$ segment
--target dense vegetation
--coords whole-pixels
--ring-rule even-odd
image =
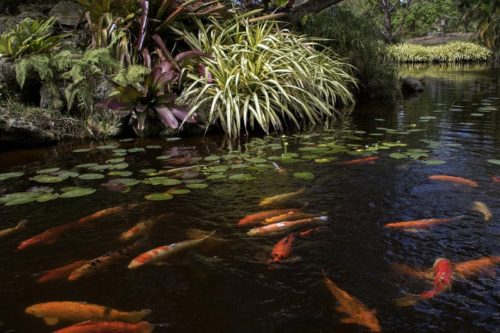
[[[396,61],[401,62],[419,63],[420,62],[443,62],[447,63],[468,62],[487,61],[491,56],[491,51],[484,47],[473,43],[463,42],[452,42],[442,45],[436,45],[428,46],[409,44],[393,45],[388,48],[390,54]]]

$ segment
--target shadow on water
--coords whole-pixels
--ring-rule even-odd
[[[425,92],[393,106],[380,102],[360,106],[348,123],[341,124],[338,130],[250,141],[246,155],[238,152],[227,158],[226,145],[221,137],[192,138],[178,141],[140,140],[129,142],[106,142],[117,147],[102,150],[102,143],[64,144],[49,148],[0,152],[1,173],[22,171],[25,175],[0,182],[0,190],[6,193],[23,192],[34,186],[48,186],[61,193],[63,187],[76,186],[95,188],[96,192],[88,196],[0,207],[0,229],[14,226],[22,219],[29,219],[28,227],[0,242],[0,332],[48,332],[52,330],[40,320],[24,313],[26,306],[47,301],[84,301],[125,310],[151,309],[150,323],[168,323],[170,327],[158,327],[154,332],[365,332],[364,328],[339,322],[345,315],[335,312],[336,303],[322,282],[322,269],[342,288],[375,310],[385,332],[496,332],[500,326],[500,290],[497,278],[490,273],[455,281],[452,290],[411,307],[398,308],[392,300],[407,293],[418,293],[431,288],[431,284],[404,276],[390,268],[393,262],[421,269],[431,268],[435,258],[442,257],[457,262],[498,254],[500,204],[497,195],[500,184],[492,182],[492,177],[500,176],[499,165],[487,161],[500,159],[500,86],[498,69],[475,67],[459,71],[439,68],[434,75],[425,75]],[[281,237],[250,238],[236,223],[241,217],[259,210],[258,203],[262,197],[293,191],[304,186],[307,192],[297,201],[279,205],[275,208],[305,207],[308,213],[330,216],[326,231],[298,241],[292,255],[301,259],[270,270],[266,262],[273,246]],[[80,259],[91,259],[124,246],[117,237],[141,219],[170,212],[173,216],[156,224],[149,238],[134,255],[121,259],[94,275],[74,282],[62,281],[40,284],[35,281],[44,272]],[[190,170],[174,176],[188,183],[204,182],[209,186],[165,201],[146,201],[144,195],[168,190],[172,186],[139,184],[126,193],[109,191],[99,185],[115,177],[142,179],[157,176],[159,170],[220,161],[228,170]],[[188,228],[213,230],[228,242],[209,253],[193,251],[163,264],[129,271],[126,266],[133,256],[157,246],[185,240]],[[52,227],[71,222],[105,208],[134,202],[146,203],[138,208],[97,220],[90,226],[63,234],[56,243],[16,251],[19,242]],[[451,217],[463,214],[465,219],[419,232],[384,229],[383,224],[396,221]],[[38,170],[53,167],[85,173],[102,174],[105,178],[92,180],[75,177],[53,184],[38,184],[30,180]],[[121,156],[128,165],[113,171],[132,171],[132,176],[110,176],[107,169],[83,171],[75,165],[104,162]],[[478,188],[428,180],[434,174],[460,176],[479,182]],[[488,223],[470,209],[473,201],[481,201],[491,209],[494,218]],[[366,156],[375,153],[379,158],[375,163],[346,166],[337,162]],[[315,178],[310,181],[294,178],[295,172],[312,172]],[[253,175],[250,181],[232,181],[226,174]],[[288,172],[280,175],[270,162],[276,162]],[[90,148],[90,152],[76,153],[72,150]]]

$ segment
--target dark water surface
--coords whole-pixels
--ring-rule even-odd
[[[475,67],[462,70],[442,70],[426,79],[426,91],[395,106],[379,102],[363,107],[336,131],[251,141],[245,156],[235,151],[227,160],[227,145],[219,136],[167,142],[162,140],[84,144],[64,144],[49,148],[0,152],[0,173],[23,171],[23,176],[0,181],[0,190],[5,193],[24,192],[34,186],[50,186],[60,193],[62,187],[79,186],[98,189],[94,194],[81,197],[0,207],[0,229],[14,226],[22,219],[29,219],[27,228],[0,241],[0,332],[51,332],[51,328],[40,319],[24,313],[26,307],[36,303],[52,301],[83,301],[125,310],[152,309],[149,322],[170,325],[155,328],[155,332],[366,332],[364,327],[340,323],[344,315],[334,311],[336,303],[322,282],[322,270],[343,289],[376,311],[384,332],[498,332],[500,328],[500,302],[499,268],[472,278],[455,280],[452,290],[411,307],[398,308],[392,300],[408,293],[418,293],[432,288],[429,283],[402,275],[390,266],[397,262],[419,269],[429,269],[437,257],[444,257],[456,263],[486,256],[500,255],[499,195],[500,184],[491,177],[500,176],[500,166],[494,162],[500,158],[500,69]],[[297,240],[292,255],[301,259],[270,269],[266,262],[273,246],[281,237],[250,237],[235,223],[244,216],[260,210],[258,203],[262,197],[293,191],[306,186],[306,192],[298,201],[276,204],[276,208],[307,206],[304,210],[309,213],[330,216],[326,229],[306,239]],[[74,166],[85,163],[102,163],[123,153],[95,148],[105,144],[114,144],[120,149],[160,145],[143,151],[126,153],[124,171],[133,171],[131,178],[142,180],[154,176],[155,170],[214,162],[195,159],[215,154],[222,158],[220,164],[230,167],[218,180],[204,180],[212,169],[186,172],[170,177],[184,180],[201,179],[210,186],[163,201],[148,201],[143,196],[168,190],[173,186],[138,184],[125,193],[106,190],[101,184],[118,176],[108,176],[109,170],[88,171]],[[91,259],[124,246],[117,237],[142,219],[166,213],[173,213],[170,218],[156,224],[148,240],[132,254],[90,277],[73,282],[59,281],[40,284],[35,280],[44,272],[80,259]],[[127,265],[133,257],[154,247],[184,240],[189,227],[215,231],[228,242],[208,252],[193,251],[159,266],[145,266],[136,270],[128,270]],[[146,203],[139,208],[94,221],[89,227],[64,233],[57,242],[21,250],[16,249],[20,242],[49,228],[71,222],[102,209],[130,203]],[[38,184],[30,179],[39,170],[53,167],[85,173],[102,173],[106,178],[94,180],[71,178],[55,184]],[[463,214],[464,219],[419,232],[384,229],[384,224],[396,221],[451,217]],[[460,176],[479,182],[478,188],[428,180],[434,174]],[[469,209],[474,201],[481,201],[490,208],[494,218],[488,223]],[[380,158],[374,163],[350,166],[342,165],[340,161],[365,157],[372,153]],[[294,178],[294,172],[312,172],[316,178],[310,181]],[[230,180],[227,175],[250,174],[256,178],[248,181]],[[195,158],[175,166],[170,162],[181,155]],[[284,174],[278,173],[272,166],[273,160],[288,171]],[[386,142],[408,145],[379,149]],[[76,153],[72,150],[92,147],[90,152]]]

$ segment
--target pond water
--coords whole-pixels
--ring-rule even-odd
[[[500,255],[500,203],[498,198],[500,168],[500,70],[483,67],[415,71],[425,74],[426,91],[394,105],[382,102],[360,106],[352,118],[329,129],[280,137],[253,138],[230,153],[226,142],[218,136],[174,141],[142,140],[63,144],[43,149],[12,150],[0,152],[0,229],[13,227],[25,218],[26,226],[3,238],[0,244],[0,332],[49,332],[70,324],[46,325],[42,319],[25,313],[26,306],[50,301],[83,301],[126,311],[152,309],[146,320],[157,325],[154,332],[368,332],[365,327],[340,322],[346,315],[335,310],[338,303],[324,284],[322,272],[343,289],[375,312],[384,332],[497,332],[500,328],[499,266],[453,280],[452,289],[408,307],[396,306],[395,299],[433,288],[430,282],[403,274],[393,264],[403,264],[418,270],[430,270],[436,258],[446,258],[455,264],[478,258]],[[317,222],[323,227],[308,237],[296,238],[290,258],[272,266],[268,264],[273,246],[285,235],[253,237],[247,235],[248,228],[238,227],[238,220],[249,214],[273,208],[300,208],[306,213],[330,217],[328,222]],[[157,221],[147,238],[93,274],[71,282],[64,278],[44,283],[36,282],[45,272],[82,259],[92,259],[132,244],[120,241],[119,236],[141,220],[169,213]],[[156,247],[186,240],[189,229],[215,230],[219,240],[167,260],[163,265],[145,265],[132,271],[126,267],[135,256]],[[103,209],[134,203],[139,205],[66,230],[52,244],[37,244],[18,250],[19,243],[52,227],[68,224]],[[420,230],[383,227],[389,222],[462,216],[461,218]],[[261,198],[299,190],[304,187],[304,193],[267,207],[259,207]],[[458,176],[477,182],[478,187],[429,179],[433,175]],[[474,201],[484,203],[492,213],[491,221],[472,209]],[[209,165],[175,172],[169,170],[193,165]],[[342,163],[355,159],[365,159],[358,163]]]

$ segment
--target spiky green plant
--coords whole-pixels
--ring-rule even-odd
[[[314,39],[294,34],[287,30],[280,29],[277,23],[272,21],[259,21],[253,24],[242,16],[226,24],[221,24],[215,19],[209,27],[198,22],[198,36],[185,31],[181,34],[191,47],[211,54],[211,57],[204,57],[202,65],[206,75],[199,76],[193,72],[188,77],[193,81],[184,91],[181,97],[182,101],[193,104],[189,114],[194,114],[198,109],[209,108],[209,124],[219,123],[228,136],[237,138],[243,130],[257,126],[268,132],[272,129],[279,131],[283,130],[288,119],[299,128],[302,121],[317,123],[328,117],[334,117],[342,112],[336,107],[355,103],[349,88],[355,87],[355,81],[350,74],[350,67],[328,50],[319,46]]]
[[[491,51],[484,47],[470,42],[460,42],[456,41],[441,45],[428,46],[412,44],[402,44],[390,46],[388,50],[391,57],[398,62],[414,63],[425,62],[439,62],[452,63],[488,61],[491,56]]]
[[[25,55],[29,55],[45,53],[58,45],[61,39],[68,35],[52,35],[55,22],[55,18],[52,17],[46,20],[35,20],[28,18],[24,20],[9,30],[3,33],[0,37],[0,56],[4,56],[15,59]]]

